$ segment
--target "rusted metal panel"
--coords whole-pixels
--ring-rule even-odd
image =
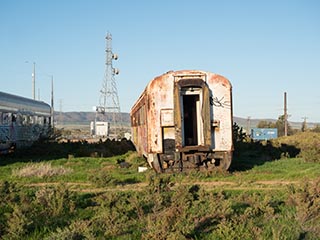
[[[211,140],[212,142],[211,135],[211,125],[210,106],[210,95],[208,86],[204,83],[202,88],[203,92],[203,96],[202,111],[201,113],[203,122],[203,126],[204,144],[206,146],[211,146]]]
[[[147,87],[148,91],[149,100],[148,119],[148,129],[150,130],[148,133],[149,148],[147,149],[151,152],[158,153],[162,153],[162,133],[160,125],[161,116],[160,114],[162,109],[173,109],[173,91],[172,93],[173,85],[172,77],[169,73],[161,76],[154,79]]]
[[[214,135],[213,139],[215,140],[214,145],[215,149],[220,150],[228,150],[233,149],[232,140],[232,96],[231,91],[232,93],[232,87],[229,81],[225,78],[219,75],[215,74],[208,74],[208,84],[212,90],[211,103],[213,110],[213,122],[219,122],[219,127],[215,128],[212,134]]]
[[[180,110],[179,111],[176,109],[182,109],[181,108],[180,97],[180,90],[181,90],[179,85],[176,81],[174,84],[174,106],[175,112],[174,110],[175,132],[175,141],[177,149],[182,147],[182,130],[181,121],[182,117],[181,112]]]
[[[132,132],[132,140],[138,152],[142,155],[146,155],[148,152],[147,148],[148,144],[148,141],[146,141],[147,137],[148,128],[146,127],[147,125],[147,118],[146,114],[147,106],[146,107],[147,100],[147,96],[146,92],[144,92],[133,107],[132,108],[130,116],[131,120]]]

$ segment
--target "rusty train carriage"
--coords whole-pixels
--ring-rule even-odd
[[[131,109],[131,119],[133,142],[138,153],[146,157],[148,162],[157,172],[176,171],[180,171],[195,168],[200,168],[210,169],[215,168],[228,169],[231,163],[233,147],[232,142],[232,88],[230,82],[222,76],[210,72],[185,70],[175,72],[171,71],[155,78],[149,83],[140,97]]]

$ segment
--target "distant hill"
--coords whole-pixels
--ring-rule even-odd
[[[250,128],[253,128],[257,126],[260,121],[264,121],[276,123],[277,119],[250,119],[249,123],[247,118],[235,117],[234,115],[233,121],[237,123],[241,128],[242,126],[245,130],[248,126],[248,123],[250,126]],[[302,122],[293,122],[289,121],[290,126],[294,129],[301,129],[302,125]],[[313,128],[320,123],[315,123],[307,122],[308,129],[309,128]]]
[[[56,112],[54,113],[55,121],[56,123],[60,125],[89,125],[91,121],[95,121],[96,113],[94,112]],[[121,121],[125,124],[130,124],[130,117],[129,113],[121,113],[121,115],[117,114],[114,115],[114,116],[117,121]],[[97,115],[97,120],[100,121],[104,121],[111,122],[113,118],[113,113],[105,113],[104,115],[100,114]]]
[[[60,125],[89,125],[91,121],[94,121],[96,113],[94,112],[55,112],[55,122]],[[121,115],[115,114],[115,118],[118,122],[122,118],[122,122],[126,125],[130,125],[130,113],[121,113]],[[246,129],[248,125],[248,121],[247,118],[243,118],[234,116],[233,121],[237,123],[240,126]],[[260,121],[265,121],[276,122],[276,119],[250,119],[250,128],[256,127]],[[105,115],[98,114],[98,120],[111,122],[113,117],[111,113],[105,113]],[[296,129],[300,129],[302,125],[302,122],[289,122],[292,128]],[[318,123],[308,123],[308,127],[311,128],[315,127]]]

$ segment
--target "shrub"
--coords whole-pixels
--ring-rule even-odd
[[[20,200],[18,191],[15,184],[7,181],[3,181],[5,182],[0,182],[0,236],[3,236],[8,230],[8,220],[7,222],[9,215],[15,210],[13,210],[15,205],[18,204]]]
[[[320,162],[320,133],[312,132],[303,132],[288,137],[278,138],[280,139],[273,140],[273,145],[274,144],[278,145],[295,146],[295,148],[300,150],[300,152],[298,156],[303,158],[306,162]]]
[[[316,162],[320,163],[320,144],[312,144],[301,152],[300,156],[307,162]]]
[[[7,223],[8,225],[6,230],[7,234],[5,235],[4,239],[12,239],[12,240],[16,239],[18,240],[23,238],[28,231],[27,228],[34,222],[26,216],[26,210],[21,209],[18,205],[14,205],[13,207],[13,211],[10,215],[8,212],[8,219]]]
[[[105,171],[99,171],[95,172],[92,174],[88,176],[88,180],[89,180],[94,183],[97,187],[115,186],[118,184],[118,180],[113,177],[112,176],[108,171],[104,170]]]
[[[63,228],[58,228],[47,237],[46,236],[45,240],[80,240],[84,239],[91,240],[96,239],[90,227],[90,221],[86,220],[77,220],[73,222],[68,226]]]
[[[307,142],[303,144],[301,144],[302,146],[301,145],[302,150],[300,156],[307,162],[316,162],[320,163],[320,136],[316,138],[312,138]]]
[[[15,169],[12,174],[15,176],[22,177],[39,177],[41,178],[46,177],[50,177],[60,175],[64,175],[69,173],[73,170],[67,168],[61,167],[63,166],[55,167],[51,166],[51,163],[31,163],[19,169]]]
[[[165,205],[159,201],[152,201],[156,203],[152,209],[152,213],[147,216],[146,230],[143,236],[146,239],[185,239],[188,234],[193,230],[193,226],[194,220],[190,211],[192,207],[194,198],[194,191],[198,191],[199,188],[194,188],[187,186],[180,185],[173,190],[166,189],[170,192]],[[161,205],[157,204],[161,203]]]
[[[13,191],[13,187],[6,184],[6,194],[5,199],[7,200],[4,205],[2,200],[0,203],[0,217],[1,221],[0,228],[2,239],[24,239],[28,236],[31,236],[37,232],[37,238],[42,238],[46,232],[64,226],[73,217],[75,210],[75,204],[73,200],[73,194],[68,191],[68,189],[63,186],[55,187],[49,187],[41,188],[36,191],[29,191],[27,192],[21,188],[16,188]]]
[[[311,239],[320,239],[320,207],[319,209],[320,203],[320,177],[316,181],[312,182],[306,181],[302,186],[298,187],[290,186],[289,191],[290,195],[287,201],[288,205],[295,207],[295,218],[299,225],[302,230],[301,235],[304,239],[308,237]]]
[[[102,195],[97,198],[97,201],[100,205],[99,211],[97,212],[93,222],[92,223],[94,231],[104,239],[108,239],[132,233],[132,226],[135,226],[137,223],[137,214],[134,210],[134,207],[130,204],[131,194],[119,192],[109,192],[108,194]]]
[[[53,217],[62,215],[66,213],[72,212],[74,208],[74,204],[72,200],[72,194],[65,186],[61,185],[62,186],[54,187],[47,187],[39,189],[35,194],[35,203],[38,204],[40,211],[45,211],[44,214],[49,215]]]

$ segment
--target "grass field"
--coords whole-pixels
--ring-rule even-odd
[[[141,158],[124,143],[119,146],[112,145],[112,151],[105,145],[56,145],[52,145],[49,150],[37,145],[32,150],[18,153],[11,156],[1,157],[0,168],[0,239],[7,239],[320,239],[320,164],[312,158],[306,162],[305,147],[313,144],[304,144],[298,140],[299,146],[292,138],[279,140],[269,145],[253,143],[241,145],[241,151],[236,151],[230,171],[196,172],[157,175],[151,170],[138,174],[138,166],[147,166],[145,160]]]

